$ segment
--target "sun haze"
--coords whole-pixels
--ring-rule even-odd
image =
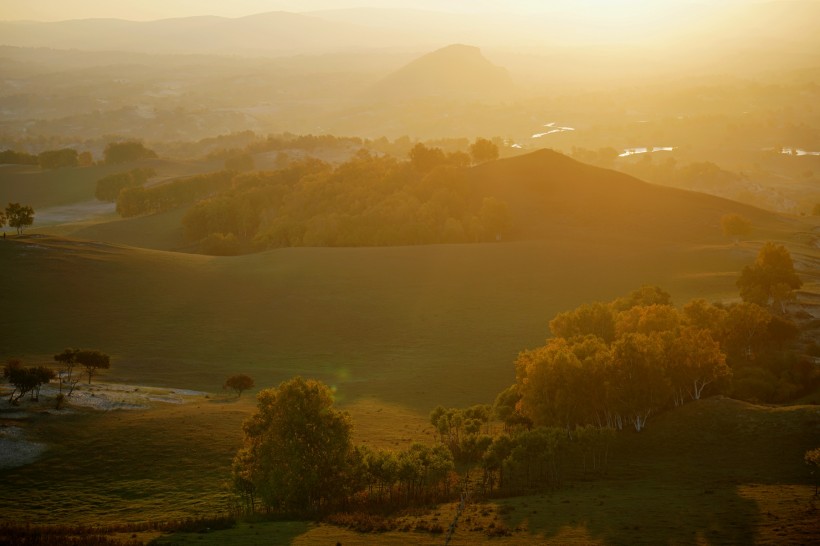
[[[816,542],[820,327],[820,1],[668,0],[454,0],[0,1],[0,520],[0,544],[456,544],[803,544]]]

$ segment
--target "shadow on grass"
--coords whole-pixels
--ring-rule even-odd
[[[276,544],[290,544],[298,537],[308,532],[314,524],[306,522],[259,522],[255,523],[240,523],[233,529],[202,533],[176,533],[160,537],[149,544],[159,546],[193,544],[205,546],[222,546],[227,544],[239,546],[257,546]]]
[[[760,517],[759,508],[754,501],[741,497],[732,483],[720,488],[706,489],[699,484],[689,486],[678,483],[668,484],[646,481],[582,484],[555,493],[502,501],[499,507],[505,526],[513,532],[559,540],[562,536],[584,534],[590,540],[600,540],[608,544],[673,544],[677,545],[714,544],[750,544],[756,541],[756,527]]]

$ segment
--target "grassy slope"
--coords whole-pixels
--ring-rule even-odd
[[[816,517],[816,506],[802,454],[820,439],[820,415],[816,407],[765,408],[718,397],[697,402],[655,418],[642,434],[622,433],[611,457],[610,478],[574,483],[570,487],[543,494],[468,505],[451,544],[466,545],[484,542],[505,544],[810,544],[820,532]],[[444,542],[442,536],[414,530],[422,523],[447,528],[454,515],[455,505],[444,505],[402,519],[408,530],[379,534],[361,534],[328,525],[299,526],[276,523],[243,524],[234,530],[204,535],[177,534],[171,538],[175,544],[231,544],[249,545],[274,543],[425,544]],[[487,539],[490,531],[501,526],[511,531],[509,536]]]
[[[255,399],[247,394],[238,400],[231,395],[210,396],[187,404],[156,404],[151,410],[116,410],[108,412],[79,411],[58,416],[37,412],[27,421],[3,421],[4,415],[0,412],[0,423],[28,427],[32,440],[48,443],[49,448],[38,462],[12,470],[0,470],[4,493],[0,498],[0,522],[6,519],[45,523],[103,523],[161,521],[207,515],[228,509],[229,494],[223,486],[229,479],[231,461],[242,441],[241,424],[255,408]],[[399,406],[363,399],[343,407],[354,419],[354,441],[376,448],[403,449],[415,441],[433,442],[432,432],[425,419]]]
[[[544,149],[529,154],[484,164],[471,171],[471,179],[479,194],[495,196],[509,203],[512,217],[521,235],[539,238],[546,234],[554,234],[570,226],[582,226],[608,233],[637,237],[662,238],[669,242],[716,244],[723,240],[720,224],[721,216],[731,213],[740,214],[752,221],[756,237],[788,238],[805,229],[800,220],[710,195],[647,183],[625,174],[584,164],[549,149]]]
[[[7,240],[0,245],[0,261],[13,265],[0,269],[0,284],[14,289],[1,292],[3,308],[16,310],[0,316],[0,354],[47,359],[66,346],[96,347],[113,355],[111,380],[215,390],[230,372],[243,371],[255,377],[258,385],[271,385],[295,374],[315,376],[339,387],[342,399],[370,394],[427,412],[433,405],[486,402],[513,379],[512,362],[519,350],[541,344],[547,335],[547,323],[555,313],[594,299],[610,299],[645,283],[658,283],[673,293],[680,304],[694,297],[734,297],[736,272],[753,259],[754,247],[695,247],[643,241],[610,240],[601,235],[581,233],[567,239],[501,244],[349,249],[286,249],[236,258],[216,258],[149,251],[41,237]]]

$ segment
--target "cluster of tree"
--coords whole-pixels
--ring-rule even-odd
[[[233,235],[242,243],[252,243],[257,249],[290,246],[366,246],[455,242],[492,241],[508,233],[511,225],[507,204],[494,198],[476,195],[467,182],[466,168],[471,162],[466,154],[446,154],[440,150],[419,144],[411,150],[409,161],[401,161],[385,156],[376,157],[361,151],[349,161],[336,167],[311,159],[294,162],[279,171],[236,174],[229,189],[196,204],[183,219],[185,234],[191,240],[201,240],[213,234]]]
[[[705,392],[721,392],[752,401],[783,402],[808,391],[817,383],[817,375],[810,363],[784,348],[800,334],[793,320],[779,313],[792,290],[800,285],[785,247],[767,243],[761,250],[754,265],[746,267],[738,282],[744,302],[727,305],[713,305],[701,299],[690,302],[680,310],[672,306],[669,294],[656,287],[644,287],[625,298],[583,305],[574,310],[559,314],[549,323],[552,336],[544,346],[521,353],[516,362],[516,389],[519,397],[514,410],[537,425],[571,428],[586,425],[620,428],[629,423],[640,432],[650,416],[666,408],[701,398]]]
[[[258,393],[258,410],[244,424],[244,444],[233,461],[233,486],[250,510],[255,510],[258,502],[269,511],[295,514],[316,513],[348,505],[356,499],[366,502],[406,503],[433,500],[450,494],[454,468],[453,456],[445,446],[430,447],[418,444],[398,453],[353,446],[350,437],[352,426],[349,415],[334,409],[331,390],[323,383],[298,377]]]
[[[414,146],[419,144],[404,136],[391,141],[385,137],[369,140],[356,137],[346,137],[330,135],[296,135],[289,133],[278,135],[270,135],[263,139],[250,132],[227,136],[221,140],[246,141],[242,148],[232,147],[219,147],[208,153],[206,159],[223,159],[260,153],[293,150],[299,150],[307,152],[315,152],[321,150],[338,150],[363,149],[396,157],[406,157]],[[467,138],[445,138],[423,142],[423,146],[442,150],[447,153],[462,153],[466,149],[476,163],[497,159],[502,140],[498,138],[490,139],[478,138],[471,144]],[[213,141],[219,142],[220,138],[203,140],[202,144]]]
[[[486,439],[482,444],[485,448],[481,452],[479,461],[482,471],[481,492],[487,496],[496,492],[509,493],[549,487],[559,487],[578,470],[585,475],[604,472],[608,468],[609,454],[615,435],[614,429],[597,427],[589,425],[578,427],[571,431],[557,427],[538,427],[531,429],[520,429],[510,436],[506,434]]]
[[[52,169],[94,165],[94,159],[90,151],[78,152],[75,148],[65,147],[57,149],[46,150],[36,155],[10,150],[0,151],[0,164],[27,164],[38,165],[44,169]],[[157,158],[157,153],[145,147],[143,143],[136,141],[109,142],[104,149],[104,164],[116,164],[146,159]]]
[[[14,387],[8,401],[16,405],[25,394],[31,393],[31,399],[35,401],[39,400],[41,387],[57,377],[59,381],[59,392],[57,400],[58,410],[64,398],[71,395],[79,380],[73,373],[75,367],[79,366],[85,369],[90,385],[92,377],[102,369],[110,369],[110,356],[97,350],[84,350],[69,348],[54,356],[54,360],[60,366],[59,371],[55,373],[53,369],[42,365],[25,367],[20,359],[9,359],[3,370],[3,377]],[[63,392],[65,386],[69,391]]]
[[[119,142],[112,142],[106,145],[104,152],[104,162],[107,164],[117,164],[147,159],[157,158],[157,154],[153,150],[146,148],[144,144],[138,141],[123,141]]]
[[[54,356],[54,360],[62,366],[59,376],[61,393],[64,384],[70,385],[72,391],[77,381],[72,378],[74,367],[78,365],[84,368],[88,378],[88,383],[91,384],[92,377],[98,373],[100,369],[110,369],[110,356],[97,350],[66,348],[65,350]]]
[[[109,202],[116,202],[120,193],[123,189],[141,186],[151,177],[156,176],[156,172],[150,168],[140,168],[138,167],[125,172],[116,173],[103,177],[96,182],[95,196],[97,200]]]
[[[36,155],[31,154],[24,152],[20,152],[9,149],[0,152],[0,164],[38,165],[38,159]]]
[[[9,402],[16,405],[22,397],[27,393],[31,393],[31,399],[35,401],[39,399],[40,390],[43,384],[48,383],[55,375],[52,369],[44,366],[25,367],[19,359],[10,359],[4,367],[3,372],[3,377],[14,387],[9,398]]]
[[[560,315],[550,323],[554,338],[542,347],[521,353],[516,362],[516,384],[521,397],[517,410],[538,425],[571,428],[587,425],[610,428],[622,428],[625,423],[632,424],[637,432],[643,429],[649,416],[672,404],[682,404],[687,398],[698,399],[706,386],[731,373],[719,345],[706,330],[698,329],[683,321],[678,311],[669,305],[651,304],[618,312],[610,305],[598,303]],[[611,342],[592,333],[585,322],[590,317],[609,322],[606,326],[616,332]],[[571,331],[573,335],[564,338],[562,331]]]
[[[430,415],[440,435],[440,442],[432,446],[416,443],[404,450],[392,451],[353,445],[350,438],[352,424],[348,415],[334,409],[330,388],[320,382],[297,377],[259,393],[257,412],[244,423],[244,444],[233,461],[233,486],[248,510],[255,511],[259,505],[268,511],[303,515],[349,508],[354,504],[360,507],[404,506],[449,500],[460,489],[459,485],[474,469],[481,471],[476,490],[484,495],[560,485],[574,469],[600,472],[605,468],[614,431],[595,427],[579,427],[571,432],[563,428],[515,426],[502,435],[493,435],[488,425],[496,411],[489,406],[476,406],[466,409],[437,407]],[[465,473],[461,477],[456,470],[458,466]]]
[[[346,137],[330,135],[297,135],[290,133],[286,133],[264,137],[257,135],[251,131],[248,131],[214,139],[205,139],[199,144],[206,145],[212,148],[206,155],[206,159],[216,159],[225,160],[246,155],[251,157],[255,154],[274,152],[283,152],[287,150],[298,150],[310,153],[321,151],[359,149],[366,146],[366,141],[358,137]],[[224,143],[242,143],[242,147],[230,146],[225,146]]]
[[[408,449],[396,452],[389,450],[373,450],[364,446],[356,446],[354,462],[356,469],[352,474],[354,478],[351,489],[359,500],[375,506],[393,505],[422,504],[449,498],[458,480],[455,470],[455,463],[451,452],[444,445],[428,446],[415,442]]]
[[[12,150],[7,150],[0,152],[0,164],[9,164],[38,165],[43,169],[52,169],[81,166],[88,166],[93,164],[93,157],[89,151],[79,152],[73,148],[66,147],[58,149],[44,151],[36,155]]]
[[[167,211],[193,202],[206,196],[230,187],[233,172],[225,171],[205,174],[176,179],[167,183],[147,188],[142,186],[128,187],[121,189],[117,198],[117,212],[123,217],[130,217]]]
[[[557,486],[567,477],[567,469],[581,468],[584,473],[602,471],[606,466],[610,444],[614,436],[614,430],[590,425],[578,427],[574,429],[541,426],[533,429],[533,422],[519,411],[516,404],[521,398],[515,385],[499,394],[494,405],[478,405],[465,409],[437,407],[430,413],[430,421],[438,433],[440,443],[448,449],[456,463],[467,469],[479,468],[483,473],[480,485],[482,494],[489,495],[496,491],[512,491],[544,486]],[[504,423],[504,434],[496,435],[490,425],[495,418]]]
[[[0,211],[0,228],[7,224],[11,227],[15,228],[18,235],[22,233],[24,228],[33,224],[34,218],[34,211],[32,207],[18,203],[9,203],[5,209]]]
[[[78,166],[78,152],[72,148],[61,148],[63,149],[45,151],[38,154],[38,162],[41,168],[46,169],[53,169]]]

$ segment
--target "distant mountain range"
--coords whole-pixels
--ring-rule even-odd
[[[820,33],[816,33],[816,21],[820,20],[820,3],[802,0],[718,7],[702,3],[678,6],[673,13],[648,10],[635,19],[649,22],[643,27],[609,24],[593,11],[582,8],[528,15],[504,13],[500,5],[497,13],[449,13],[442,11],[364,8],[329,10],[301,13],[276,11],[237,18],[203,16],[138,22],[113,19],[89,19],[54,22],[0,21],[0,45],[65,49],[138,51],[143,52],[260,55],[289,55],[396,48],[406,50],[430,50],[448,43],[473,43],[483,47],[541,50],[545,47],[610,44],[639,46],[650,40],[671,47],[687,44],[701,51],[701,47],[735,48],[792,46],[794,54],[800,56],[808,52],[807,46],[820,43]]]
[[[375,45],[397,46],[403,42],[403,37],[395,32],[343,22],[328,21],[314,16],[285,12],[270,12],[236,19],[204,16],[140,22],[115,19],[91,19],[56,22],[0,22],[0,42],[5,45],[62,49],[136,51],[154,53],[238,54],[249,55],[274,54],[278,55],[315,54],[336,51],[367,49]]]

